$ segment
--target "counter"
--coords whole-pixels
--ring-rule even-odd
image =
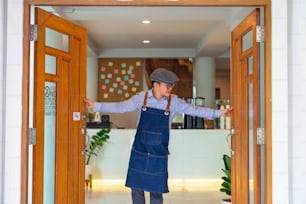
[[[170,149],[169,164],[169,179],[219,179],[222,175],[223,162],[222,157],[223,154],[229,154],[229,149],[226,141],[226,137],[229,132],[228,130],[188,129],[171,129],[170,134],[169,151]],[[92,166],[92,172],[94,179],[103,180],[124,180],[126,176],[127,170],[131,147],[136,130],[134,129],[112,129],[110,133],[110,140],[104,145],[102,150],[98,156],[93,158],[91,162]],[[88,129],[88,134],[92,135],[100,129]]]

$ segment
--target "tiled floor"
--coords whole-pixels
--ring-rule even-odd
[[[186,189],[183,187],[179,188],[176,186],[172,191],[169,185],[170,192],[164,195],[164,204],[219,204],[221,203],[220,199],[225,195],[217,190],[219,189],[213,190],[206,190],[202,188],[200,189],[192,188],[194,189]],[[85,194],[86,199],[85,204],[131,204],[130,189],[123,186],[119,187],[94,186],[94,184],[92,189],[86,189],[86,196]],[[147,204],[149,199],[149,194],[146,193]]]

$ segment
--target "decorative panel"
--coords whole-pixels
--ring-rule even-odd
[[[113,102],[127,100],[138,92],[142,91],[142,81],[143,59],[125,59],[119,58],[121,59],[112,58],[108,59],[102,58],[104,59],[99,59],[98,84],[98,101],[109,102]]]

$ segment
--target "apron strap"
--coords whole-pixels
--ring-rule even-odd
[[[147,102],[148,92],[146,92],[144,98],[144,102],[142,108],[143,111],[146,111]]]
[[[165,115],[168,115],[170,111],[171,98],[171,94],[168,99],[167,106],[165,111]],[[146,111],[147,104],[148,92],[146,92],[144,98],[144,102],[142,108],[143,111]]]
[[[171,93],[170,96],[169,95],[167,106],[165,111],[165,115],[168,115],[170,111],[171,97]]]

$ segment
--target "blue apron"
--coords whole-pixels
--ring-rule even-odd
[[[132,188],[150,192],[163,193],[169,192],[168,187],[168,155],[169,133],[169,111],[171,96],[169,97],[167,106],[165,110],[146,107],[146,103],[148,94],[146,92],[139,122],[131,152],[126,182],[126,186]]]

